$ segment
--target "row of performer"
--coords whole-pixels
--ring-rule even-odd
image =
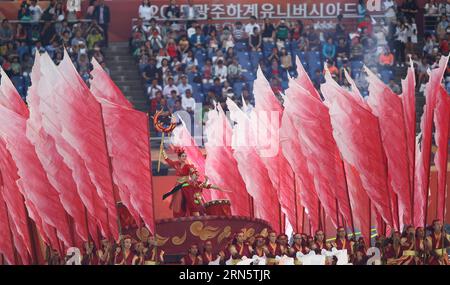
[[[201,245],[197,244],[191,244],[178,264],[187,265],[206,265],[214,261],[220,260],[220,264],[237,264],[245,258],[260,257],[265,257],[267,265],[276,265],[278,261],[277,256],[284,256],[293,257],[296,265],[301,265],[301,260],[297,259],[297,252],[307,255],[312,251],[319,255],[324,249],[328,251],[335,250],[347,250],[349,263],[356,265],[365,265],[370,257],[366,254],[368,248],[363,238],[349,238],[344,228],[337,228],[336,239],[326,240],[323,230],[316,231],[314,236],[298,233],[292,235],[291,239],[285,234],[278,234],[272,230],[266,237],[260,235],[246,237],[244,232],[236,233],[231,241],[221,249],[214,248],[213,243],[208,240]],[[450,236],[445,233],[441,221],[435,220],[427,232],[423,227],[415,228],[409,225],[403,233],[395,232],[389,237],[379,236],[375,239],[375,247],[379,249],[380,253],[381,264],[394,265],[450,265],[447,250],[450,246]],[[99,250],[92,242],[86,243],[81,259],[81,265],[151,265],[168,264],[165,259],[165,253],[163,247],[158,247],[155,238],[150,235],[146,241],[135,242],[131,236],[124,236],[118,244],[103,239]],[[56,251],[52,251],[48,260],[48,264],[66,264],[68,257],[63,260]],[[337,257],[326,257],[326,265],[334,265],[337,261]]]

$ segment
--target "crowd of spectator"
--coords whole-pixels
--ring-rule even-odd
[[[423,92],[424,86],[428,79],[427,70],[435,66],[442,54],[447,55],[449,50],[447,36],[448,22],[447,15],[450,11],[450,4],[445,3],[437,4],[433,0],[425,6],[425,14],[439,19],[434,30],[420,33],[416,23],[424,13],[419,13],[419,9],[415,0],[406,0],[400,6],[393,0],[383,1],[384,17],[373,17],[368,14],[364,1],[359,0],[357,26],[348,24],[342,16],[338,17],[334,30],[319,30],[315,24],[307,25],[300,19],[281,20],[276,23],[270,19],[259,19],[252,17],[244,22],[237,21],[232,25],[215,25],[210,18],[201,23],[194,20],[178,21],[187,17],[174,0],[164,14],[167,19],[158,21],[149,12],[150,2],[145,0],[139,8],[139,19],[133,24],[130,44],[145,82],[148,97],[151,103],[150,112],[163,108],[168,114],[181,109],[191,112],[194,102],[201,103],[206,111],[210,109],[213,102],[220,102],[226,110],[225,99],[230,98],[242,106],[241,96],[249,107],[254,104],[253,84],[258,66],[261,67],[275,94],[282,100],[281,94],[288,86],[288,75],[296,76],[295,58],[299,57],[317,89],[324,80],[323,72],[325,64],[338,83],[350,89],[350,85],[344,74],[344,69],[353,77],[363,96],[367,96],[368,83],[362,70],[362,66],[366,65],[380,77],[396,93],[401,93],[400,78],[404,73],[411,57],[416,68],[418,92]]]
[[[0,65],[13,82],[22,98],[26,99],[27,89],[30,85],[30,74],[34,61],[34,56],[36,52],[42,53],[46,51],[57,65],[63,58],[65,48],[78,71],[84,80],[89,84],[91,66],[90,62],[93,57],[108,71],[105,64],[103,48],[107,45],[106,31],[109,18],[101,17],[103,10],[107,10],[107,6],[102,7],[103,2],[91,1],[84,20],[80,13],[67,10],[65,1],[59,0],[51,0],[46,8],[36,0],[22,1],[16,19],[3,19],[0,28]]]

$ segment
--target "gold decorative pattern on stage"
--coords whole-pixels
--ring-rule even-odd
[[[191,223],[190,230],[191,234],[195,236],[200,238],[203,241],[207,241],[205,240],[211,239],[217,236],[220,231],[218,227],[214,227],[208,226],[204,227],[203,223],[199,221],[198,221]]]
[[[158,234],[156,234],[157,247],[158,246],[162,246],[166,244],[169,239],[169,237],[165,237],[161,236]]]
[[[244,238],[247,239],[250,237],[252,237],[255,233],[255,229],[253,228],[246,229],[248,228],[242,228],[241,230],[244,234]]]
[[[176,236],[172,237],[171,241],[173,242],[171,243],[177,246],[181,245],[185,242],[187,234],[187,233],[185,230],[183,236],[180,237]]]
[[[217,241],[219,244],[224,240],[222,239],[228,238],[231,234],[231,228],[230,226],[226,226],[222,232],[223,233],[220,233],[217,239]]]

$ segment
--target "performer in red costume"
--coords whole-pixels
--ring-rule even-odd
[[[188,254],[181,259],[181,264],[184,265],[202,265],[203,263],[202,257],[199,254],[198,246],[196,244],[192,244],[189,249],[188,252]]]
[[[398,258],[402,256],[402,251],[400,241],[401,237],[401,233],[397,231],[395,231],[392,235],[392,236],[389,240],[387,245],[384,250],[384,257],[386,260],[386,264],[389,265],[396,265],[396,262]]]
[[[185,204],[184,208],[186,209],[186,216],[199,216],[205,214],[203,203],[204,205],[204,199],[203,201],[202,193],[203,189],[213,189],[225,192],[230,192],[225,190],[220,189],[218,186],[214,185],[208,183],[208,180],[206,176],[206,181],[202,182],[198,180],[199,173],[194,169],[191,173],[191,178],[188,183],[188,185],[182,188],[183,200]]]
[[[239,232],[235,237],[229,249],[232,257],[233,259],[233,263],[234,265],[241,261],[242,257],[246,256],[247,258],[251,258],[253,253],[253,250],[251,246],[246,242],[245,241],[245,235],[243,232]]]
[[[281,254],[284,255],[289,255],[290,246],[289,245],[289,239],[287,235],[283,233],[278,236],[278,245],[279,243],[281,250],[282,248]]]
[[[277,257],[275,256],[282,256],[284,252],[284,248],[277,242],[277,236],[276,232],[272,231],[270,231],[268,236],[268,240],[267,247],[269,252],[267,255],[267,265],[274,265],[278,263],[275,258]]]
[[[84,242],[85,249],[85,253],[83,256],[81,263],[83,265],[99,265],[99,261],[98,257],[95,252],[96,252],[94,243],[92,242],[86,242],[85,244]]]
[[[131,236],[127,235],[123,237],[123,251],[119,245],[116,249],[114,263],[116,265],[132,265],[133,260],[135,256],[135,255],[132,250],[132,240]]]
[[[304,254],[308,254],[310,250],[307,245],[306,240],[303,239],[302,234],[298,233],[296,233],[293,237],[294,241],[292,245],[289,250],[290,256],[295,258],[297,253],[300,252]]]
[[[149,236],[148,239],[148,246],[144,248],[143,263],[143,265],[158,265],[164,263],[164,256],[165,252],[161,249],[162,248],[157,246],[157,243],[154,236]]]
[[[440,220],[434,220],[432,224],[432,231],[431,235],[426,238],[426,248],[429,253],[428,264],[431,265],[450,265],[450,263],[447,252],[447,249],[450,245],[449,236],[444,232],[442,224]]]
[[[132,265],[143,265],[144,261],[144,251],[145,247],[143,242],[139,242],[135,244],[135,251],[136,253],[132,261]]]
[[[262,257],[268,254],[269,253],[267,248],[266,243],[265,237],[261,235],[257,235],[255,238],[255,244],[254,251],[254,255],[257,255],[258,257]]]
[[[353,242],[350,240],[349,240],[346,232],[344,228],[343,227],[339,227],[337,230],[336,239],[334,243],[332,243],[333,247],[334,247],[338,250],[342,250],[346,249],[347,251],[347,253],[350,257],[353,253]]]
[[[331,250],[332,245],[328,242],[326,242],[324,233],[322,230],[318,230],[315,232],[314,241],[314,249],[316,253],[317,254],[321,254],[322,249]]]
[[[426,251],[425,244],[425,231],[423,227],[417,227],[415,233],[415,240],[416,246],[415,244],[416,260],[417,265],[422,265],[424,264]]]
[[[402,255],[395,263],[398,265],[417,265],[418,259],[416,255],[416,251],[415,249],[416,245],[415,234],[415,228],[412,226],[408,226],[404,234],[400,240],[401,252],[402,250]]]
[[[175,148],[175,153],[176,151],[178,157],[178,161],[174,161],[169,158],[163,149],[163,154],[164,158],[168,165],[176,170],[177,179],[177,183],[173,189],[169,192],[163,195],[163,200],[169,196],[173,195],[170,207],[173,211],[174,217],[181,217],[185,216],[186,209],[184,208],[185,204],[183,201],[183,196],[180,191],[184,183],[188,182],[190,174],[195,170],[194,166],[188,163],[187,162],[187,156],[183,148]]]
[[[207,265],[211,262],[216,260],[218,256],[218,255],[213,253],[213,249],[212,242],[208,240],[208,241],[205,242],[202,255],[201,256],[204,264]]]
[[[101,265],[111,265],[112,263],[113,252],[112,248],[111,243],[108,239],[104,239],[101,241],[102,247],[102,249],[99,249],[97,252],[98,260],[98,264]]]

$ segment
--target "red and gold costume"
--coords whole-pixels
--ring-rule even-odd
[[[204,214],[204,201],[202,195],[203,188],[210,189],[212,185],[197,181],[189,181],[189,185],[182,188],[182,191],[185,204],[186,214],[191,215],[196,212],[200,214]]]
[[[402,256],[398,258],[395,262],[395,264],[400,265],[417,265],[416,263],[416,259],[417,253],[415,249],[415,247],[416,243],[415,243],[414,239],[408,238],[402,238],[401,243],[401,247],[400,247],[402,254]]]
[[[132,263],[135,256],[135,254],[130,250],[126,251],[125,250],[125,253],[122,252],[116,253],[114,261],[115,266],[116,265],[130,265],[134,264]]]
[[[91,253],[92,254],[85,254],[82,259],[81,264],[84,265],[101,265],[100,262],[99,258],[95,254]]]
[[[277,263],[276,259],[276,256],[280,256],[281,257],[285,252],[284,248],[279,244],[277,243],[273,243],[269,241],[267,244],[268,253],[267,256],[267,265],[273,265]]]
[[[177,185],[184,183],[189,181],[189,177],[190,173],[194,171],[195,169],[193,165],[185,163],[182,164],[180,161],[174,161],[166,157],[166,161],[168,165],[176,170],[176,176],[178,176],[177,181]],[[185,208],[186,205],[183,201],[184,197],[181,191],[179,191],[175,193],[174,192],[170,206],[173,211],[175,217],[181,217],[185,216],[186,209]]]
[[[428,260],[428,264],[431,265],[450,265],[450,263],[446,249],[449,243],[448,236],[444,236],[444,238],[442,233],[437,233],[433,232],[428,238],[429,241],[431,241],[431,249],[430,256]]]
[[[346,249],[348,254],[352,254],[353,251],[352,246],[352,242],[346,238],[342,239],[340,238],[336,238],[335,243],[337,251],[338,250],[342,250]]]
[[[387,265],[393,265],[397,264],[397,260],[402,256],[402,249],[400,245],[394,247],[394,245],[390,244],[388,244],[385,249],[384,254],[384,256],[387,261]]]
[[[144,253],[143,258],[142,264],[145,265],[158,265],[162,263],[163,262],[164,252],[161,248],[152,246],[150,246],[148,250]]]
[[[237,255],[232,257],[234,258],[232,259],[242,259],[243,256],[245,256],[250,259],[252,252],[250,245],[247,243],[241,243],[243,244],[236,243],[234,246],[237,252]]]
[[[203,264],[201,256],[196,256],[194,257],[190,255],[192,254],[189,254],[185,256],[184,255],[183,260],[185,265],[201,265]]]
[[[214,261],[217,259],[218,255],[212,253],[204,252],[203,253],[201,256],[202,260],[205,265],[206,265],[210,264],[208,263]]]
[[[316,252],[318,249],[319,253],[322,249],[330,250],[331,248],[330,244],[323,241],[315,241],[316,248]]]
[[[263,247],[255,247],[254,254],[258,256],[259,257],[263,257],[265,254],[265,246],[261,246]]]

